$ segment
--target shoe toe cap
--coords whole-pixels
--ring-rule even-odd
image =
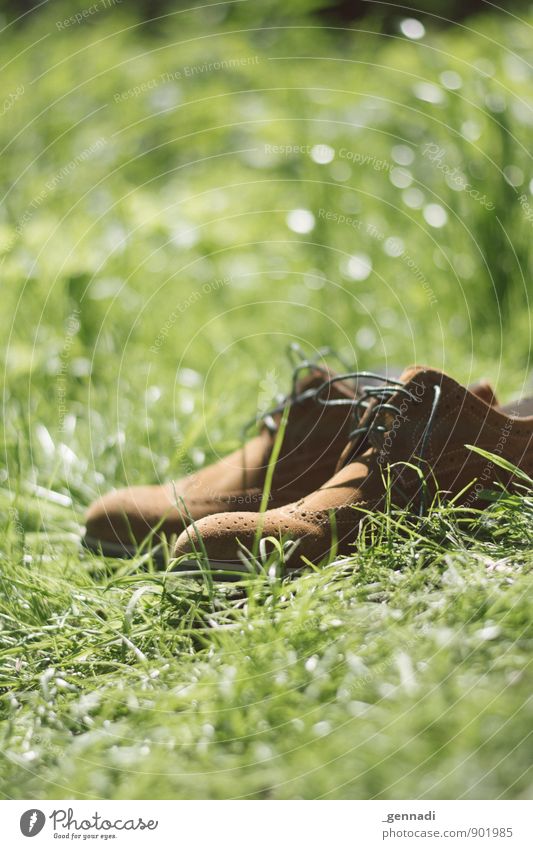
[[[287,513],[282,509],[269,511],[261,516],[256,513],[221,513],[201,520],[190,526],[178,537],[173,554],[174,558],[184,558],[188,555],[205,553],[210,563],[220,565],[234,565],[242,562],[239,556],[239,552],[245,553],[244,549],[252,551],[258,533],[261,538],[272,537],[279,539],[299,540],[299,547],[306,550],[309,542],[314,549],[318,538],[323,534],[319,527]]]
[[[156,528],[167,533],[179,533],[186,524],[171,499],[166,486],[140,486],[121,489],[106,494],[91,504],[87,512],[85,522],[86,531],[85,540],[89,545],[100,543],[110,546],[117,546],[129,550],[141,542]]]
[[[175,558],[205,551],[209,559],[220,561],[235,562],[239,559],[237,553],[240,547],[237,539],[247,548],[252,548],[257,528],[258,513],[237,513],[227,512],[207,517],[196,522],[181,533],[176,542],[174,553]]]

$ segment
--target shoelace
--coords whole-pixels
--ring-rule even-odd
[[[409,391],[401,381],[391,379],[385,376],[368,372],[351,372],[343,375],[337,375],[325,381],[318,389],[315,396],[317,401],[324,406],[352,406],[356,426],[349,434],[349,442],[354,442],[354,450],[346,456],[345,465],[351,462],[364,435],[368,438],[371,433],[386,433],[390,428],[379,423],[378,418],[381,412],[388,411],[402,417],[402,412],[397,405],[389,403],[389,399],[395,395],[403,395],[416,403],[419,399],[413,392]],[[323,395],[334,383],[345,380],[355,380],[359,386],[361,381],[370,380],[381,382],[382,386],[361,385],[359,397],[352,399],[324,399]],[[421,438],[420,450],[418,454],[418,467],[422,469],[429,439],[434,422],[441,394],[441,386],[433,385],[433,398],[428,419]],[[373,404],[368,421],[362,426],[361,420],[375,398],[378,402]],[[425,490],[423,486],[420,516],[425,512]]]
[[[318,393],[328,381],[317,387],[311,387],[298,394],[297,385],[301,373],[307,370],[314,370],[326,377],[329,373],[327,369],[318,362],[310,358],[298,343],[293,342],[288,347],[286,351],[289,361],[293,367],[290,392],[286,395],[281,397],[278,403],[268,410],[258,415],[243,427],[243,437],[251,427],[262,422],[272,435],[276,434],[280,424],[273,417],[283,412],[287,405],[292,406],[316,397]],[[325,347],[317,350],[317,359],[321,360],[325,357],[334,357],[346,368],[346,364],[339,354],[331,348]]]

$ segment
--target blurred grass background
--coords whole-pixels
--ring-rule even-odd
[[[109,622],[131,601],[129,584],[93,583],[74,545],[85,505],[110,486],[167,479],[209,461],[237,444],[241,425],[255,414],[265,381],[273,395],[287,387],[286,344],[295,339],[312,350],[330,344],[357,368],[421,362],[445,369],[465,383],[487,375],[506,400],[530,388],[531,165],[533,16],[522,4],[517,14],[492,10],[446,25],[444,4],[421,3],[420,13],[365,3],[363,18],[347,12],[349,5],[270,2],[157,8],[159,18],[146,23],[151,7],[122,2],[85,14],[68,3],[48,3],[15,22],[12,5],[3,3],[0,248],[2,282],[3,460],[2,473],[5,691],[11,785],[22,795],[57,795],[62,751],[77,745],[79,728],[64,716],[46,727],[47,748],[23,743],[35,717],[34,688],[42,695],[42,678],[63,656],[70,675],[77,664],[76,635],[91,633],[84,611],[87,604],[106,633],[99,614],[110,603]],[[202,601],[183,590],[170,597],[147,654],[171,664],[158,709],[176,711],[171,691],[184,676],[201,682],[203,657],[186,626]],[[91,648],[77,712],[99,687],[125,688],[144,673],[114,645],[114,635]],[[103,773],[74,760],[64,793],[140,795],[153,791],[136,773],[114,791],[114,756],[98,735],[82,744],[105,748]],[[137,737],[147,721],[125,694],[125,709],[102,708],[97,724],[121,719]],[[310,772],[329,747],[323,739],[319,749],[304,747],[286,774]],[[51,639],[50,620],[74,604],[79,629]],[[387,794],[387,773],[378,771],[373,782],[356,781],[346,793]],[[309,796],[329,792],[326,772],[317,783],[298,779],[296,793]],[[424,770],[390,793],[422,794]],[[220,775],[194,786],[198,792],[224,796]],[[189,792],[167,777],[155,783],[154,795]],[[483,792],[505,792],[511,781],[503,769]],[[208,668],[206,688],[215,702],[225,687]],[[246,727],[245,712],[235,704],[230,737]],[[157,608],[148,605],[136,627],[144,634]],[[473,753],[472,787],[488,766]],[[371,659],[379,663],[379,637],[370,623]],[[455,776],[434,792],[457,794],[461,779]],[[317,631],[309,651],[322,657],[326,645]],[[232,760],[220,755],[225,768],[248,757],[245,743]],[[245,777],[229,788],[231,795],[247,794]],[[69,589],[76,581],[84,603],[76,608]],[[393,628],[384,639],[384,655],[396,648]],[[39,771],[55,769],[56,783],[48,786]],[[277,765],[268,781],[283,782],[285,767]],[[523,709],[514,693],[501,709]],[[421,714],[423,722],[441,709],[433,702]],[[339,602],[336,590],[323,598],[333,611]],[[354,765],[346,763],[337,784],[348,781]],[[395,731],[382,744],[397,753]],[[299,707],[286,692],[287,717]],[[388,561],[379,580],[394,582]],[[456,623],[472,615],[455,606]],[[351,652],[365,629],[354,628]],[[266,670],[275,668],[274,655],[263,660]],[[437,751],[439,741],[427,741],[427,752]],[[30,773],[26,753],[36,753]],[[29,702],[19,714],[21,693]]]
[[[49,393],[64,393],[76,425],[69,446],[73,451],[91,439],[91,469],[83,469],[86,484],[96,472],[124,480],[116,450],[104,457],[110,433],[122,432],[137,448],[131,477],[165,469],[169,438],[176,433],[184,400],[177,368],[193,370],[206,388],[218,422],[242,416],[240,397],[215,398],[235,360],[247,388],[264,375],[266,363],[282,364],[285,343],[293,337],[314,346],[333,345],[361,367],[378,362],[427,362],[467,380],[486,373],[508,393],[519,390],[529,371],[528,269],[532,229],[518,198],[530,194],[531,167],[528,144],[532,123],[529,22],[493,15],[413,40],[398,30],[385,36],[373,21],[350,28],[319,26],[313,16],[269,27],[250,21],[247,3],[168,14],[154,34],[132,19],[129,7],[117,6],[59,30],[73,8],[57,4],[5,33],[4,91],[16,98],[0,127],[4,192],[1,227],[6,355],[10,367],[7,388],[14,401],[5,423],[9,442],[16,440],[29,416],[17,406],[21,398],[54,440],[63,420]],[[444,149],[442,162],[488,200],[493,210],[458,188],[424,153],[426,144]],[[65,330],[73,313],[79,327],[74,334]],[[155,345],[171,313],[173,323]]]

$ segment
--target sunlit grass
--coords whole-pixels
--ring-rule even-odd
[[[489,376],[505,400],[527,389],[530,344],[529,279],[532,228],[522,196],[530,197],[531,69],[530,19],[478,18],[472,29],[431,31],[421,41],[367,34],[305,28],[252,29],[245,9],[222,20],[206,10],[172,18],[149,35],[117,9],[85,26],[58,31],[55,11],[4,37],[3,90],[18,94],[0,124],[2,323],[4,343],[3,469],[0,484],[0,652],[2,793],[16,797],[530,797],[532,504],[529,490],[498,502],[484,515],[438,506],[421,525],[398,513],[368,519],[354,557],[287,581],[274,569],[234,586],[187,579],[158,568],[147,551],[130,561],[107,561],[78,548],[84,510],[95,496],[122,483],[155,482],[186,474],[238,446],[242,426],[264,407],[264,382],[273,396],[290,388],[285,346],[294,339],[312,351],[330,344],[356,369],[423,362],[448,370],[465,383]],[[244,56],[250,62],[187,74],[184,69]],[[471,191],[459,190],[439,163],[462,174]],[[46,48],[24,49],[46,33]]]

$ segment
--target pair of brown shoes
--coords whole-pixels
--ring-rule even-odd
[[[500,483],[507,489],[519,481],[509,462],[530,476],[533,472],[533,407],[530,399],[505,408],[500,407],[488,383],[466,389],[442,372],[424,367],[409,367],[397,381],[364,373],[337,375],[307,363],[308,375],[295,381],[290,397],[265,419],[260,433],[232,455],[183,480],[161,486],[131,487],[107,495],[92,505],[87,515],[85,545],[110,556],[133,553],[144,539],[178,536],[173,552],[178,568],[191,568],[206,556],[214,572],[246,572],[259,544],[263,556],[279,542],[294,541],[287,567],[296,569],[308,562],[316,564],[333,554],[350,554],[363,514],[383,509],[388,501],[421,514],[437,495],[475,508],[487,505],[482,493]],[[272,450],[279,450],[265,512],[259,512]],[[277,439],[283,409],[289,407],[281,448]],[[495,456],[487,459],[480,450]]]

